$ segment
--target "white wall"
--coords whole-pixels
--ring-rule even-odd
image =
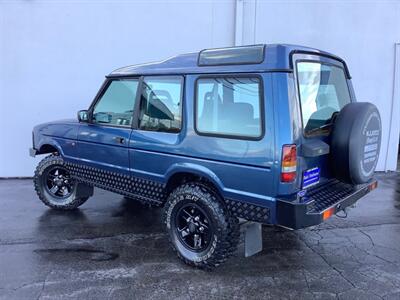
[[[176,54],[199,50],[203,48],[232,45],[234,36],[234,1],[82,1],[42,1],[37,0],[23,1],[0,1],[0,177],[15,176],[31,176],[38,159],[29,158],[28,149],[31,145],[31,129],[36,124],[62,118],[75,118],[77,110],[87,108],[104,79],[104,75],[119,67],[131,64],[160,60]]]
[[[400,43],[400,1],[386,1],[382,0],[370,1],[347,1],[343,0],[331,1],[297,1],[249,0],[244,3],[249,7],[248,14],[244,13],[244,26],[249,26],[243,29],[243,43],[247,44],[256,43],[283,43],[298,44],[322,49],[338,55],[346,60],[353,78],[353,84],[358,101],[369,101],[375,103],[380,111],[383,123],[383,133],[380,158],[377,166],[377,170],[396,170],[400,120],[400,102],[399,87],[394,94],[395,42]]]
[[[29,158],[27,149],[31,146],[31,129],[36,124],[57,119],[75,117],[77,110],[87,108],[105,77],[113,69],[126,65],[164,59],[172,55],[212,47],[259,43],[292,43],[320,48],[343,57],[348,63],[358,99],[375,102],[381,113],[383,121],[383,138],[378,170],[395,170],[400,121],[399,88],[394,92],[395,42],[400,43],[400,1],[327,1],[218,0],[190,1],[138,1],[120,0],[116,1],[60,0],[47,1],[41,0],[0,0],[0,177],[15,176],[31,176],[38,159]],[[237,17],[236,2],[242,5],[241,15],[244,22],[234,22]],[[239,28],[242,36],[235,35]]]

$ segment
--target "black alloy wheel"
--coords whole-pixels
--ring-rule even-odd
[[[53,168],[49,169],[44,177],[45,182],[45,186],[47,190],[52,196],[57,197],[62,199],[67,198],[72,194],[75,182],[71,177],[67,169],[61,166],[54,166]]]
[[[194,203],[187,203],[181,207],[178,211],[175,216],[175,227],[177,231],[177,235],[184,246],[193,251],[197,252],[201,252],[205,250],[210,244],[213,233],[212,226],[204,211],[199,206]]]

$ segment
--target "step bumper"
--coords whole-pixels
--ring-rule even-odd
[[[355,186],[341,182],[337,180],[333,180],[315,187],[307,191],[306,196],[302,199],[294,201],[290,201],[278,199],[276,203],[276,214],[277,224],[286,227],[293,229],[300,229],[319,224],[326,220],[333,215],[356,203],[360,199],[377,187],[377,181],[373,179],[366,184]]]

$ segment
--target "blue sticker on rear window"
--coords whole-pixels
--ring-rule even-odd
[[[320,177],[320,169],[317,167],[304,171],[303,176],[303,181],[302,188],[308,187],[316,184],[319,183]]]

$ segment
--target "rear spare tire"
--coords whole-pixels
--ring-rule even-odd
[[[371,179],[375,170],[379,155],[381,140],[381,120],[379,112],[375,105],[365,102],[348,103],[339,113],[334,124],[331,143],[331,150],[333,161],[333,169],[336,177],[341,180],[353,184],[361,184],[366,182]]]

